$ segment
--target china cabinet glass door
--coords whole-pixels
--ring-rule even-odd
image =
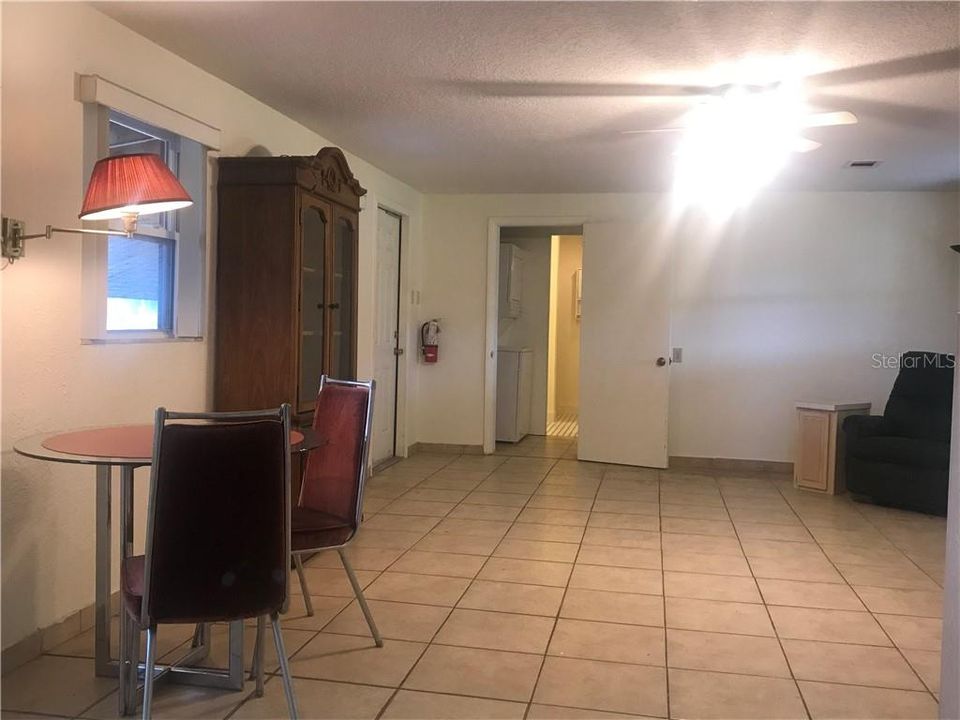
[[[325,205],[304,201],[301,212],[301,260],[300,327],[298,412],[311,411],[314,405],[320,379],[324,366],[326,244],[329,210]]]
[[[354,355],[356,340],[355,322],[356,316],[355,300],[357,291],[356,287],[357,237],[355,218],[351,216],[343,216],[337,215],[334,233],[332,261],[330,319],[330,376],[339,379],[355,379]]]

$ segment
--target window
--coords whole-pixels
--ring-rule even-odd
[[[97,156],[151,153],[160,155],[194,199],[194,205],[177,211],[140,217],[133,238],[122,234],[122,222],[110,220],[103,226],[117,235],[94,237],[84,249],[85,320],[84,338],[90,341],[148,340],[181,337],[200,337],[202,333],[205,229],[205,192],[206,148],[196,141],[99,105],[91,121],[97,130]]]

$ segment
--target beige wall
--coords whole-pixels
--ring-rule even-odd
[[[727,223],[717,224],[690,214],[678,219],[673,231],[672,345],[684,348],[684,363],[671,367],[669,454],[790,461],[793,454],[795,400],[822,397],[871,401],[879,412],[889,393],[896,371],[871,368],[872,354],[910,349],[953,350],[958,258],[947,246],[958,237],[958,193],[918,192],[839,193],[765,193]],[[418,432],[420,441],[471,444],[483,443],[485,275],[489,219],[508,225],[512,217],[635,221],[667,210],[670,197],[656,194],[531,195],[432,195],[425,198],[423,307],[446,318],[444,362],[421,373]]]
[[[15,440],[34,433],[81,426],[129,422],[150,422],[156,405],[179,409],[203,409],[207,402],[209,341],[94,345],[80,345],[81,242],[75,235],[28,242],[26,257],[0,274],[2,309],[2,623],[4,648],[92,602],[94,558],[94,470],[25,459],[12,453]],[[84,185],[82,166],[82,105],[74,99],[75,74],[96,74],[222,130],[222,155],[244,155],[253,145],[263,145],[275,154],[311,154],[330,142],[242,92],[144,39],[88,6],[77,3],[2,3],[2,213],[25,220],[30,233],[47,224],[75,226]],[[373,273],[378,202],[410,214],[408,267],[417,268],[421,228],[421,194],[350,154],[351,168],[368,191],[360,223],[359,373],[363,377],[372,373]],[[142,536],[147,477],[142,470],[137,476],[138,536]],[[208,256],[208,293],[213,279],[213,258]],[[410,289],[420,287],[414,274]]]
[[[556,375],[555,406],[557,415],[576,413],[578,409],[580,360],[580,320],[576,315],[576,293],[575,272],[582,267],[582,236],[557,236],[557,267],[555,279],[557,298],[556,313],[554,317],[556,328]]]

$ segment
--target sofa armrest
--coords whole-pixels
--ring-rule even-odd
[[[864,438],[881,434],[883,427],[883,416],[875,415],[853,415],[846,418],[843,423],[842,428],[849,442]]]

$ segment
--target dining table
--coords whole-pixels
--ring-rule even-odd
[[[134,519],[134,474],[135,470],[152,465],[154,429],[153,424],[129,424],[86,428],[62,432],[36,434],[16,442],[13,448],[18,454],[43,461],[94,466],[96,478],[95,507],[95,623],[94,671],[97,676],[119,676],[119,662],[111,656],[112,574],[113,563],[111,545],[112,503],[112,480],[114,468],[119,469],[119,561],[133,555]],[[165,676],[170,682],[238,690],[244,687],[243,620],[229,623],[229,659],[227,668],[208,668],[195,665],[207,657],[211,648],[209,624],[197,625],[189,652],[171,665],[157,665],[158,677]],[[291,429],[291,453],[305,453],[323,443],[319,434],[310,428]],[[133,712],[126,699],[120,697],[120,713],[125,716]],[[144,663],[139,663],[142,678]]]

